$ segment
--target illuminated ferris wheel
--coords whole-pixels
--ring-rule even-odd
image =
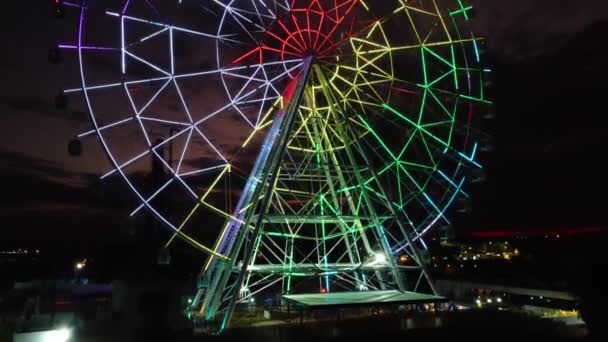
[[[466,183],[481,166],[476,159],[482,147],[478,128],[490,103],[484,92],[488,70],[480,60],[482,40],[474,35],[468,25],[473,8],[464,1],[406,0],[223,0],[175,1],[145,0],[83,1],[61,2],[61,11],[74,9],[78,31],[73,41],[58,47],[75,52],[81,85],[63,91],[67,95],[81,95],[94,128],[80,136],[96,135],[114,168],[102,177],[119,176],[138,202],[133,215],[145,209],[168,228],[167,247],[181,240],[206,255],[193,308],[208,321],[219,320],[225,328],[238,305],[267,290],[285,294],[396,290],[435,293],[425,262],[426,233],[450,223],[450,215],[459,199],[467,199]],[[142,176],[151,163],[162,175],[153,182]]]

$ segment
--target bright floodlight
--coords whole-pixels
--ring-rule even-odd
[[[61,329],[49,331],[45,334],[44,342],[64,342],[69,340],[71,335],[70,329],[66,328]]]
[[[84,263],[80,262],[78,262],[77,264],[76,262],[75,268],[78,270],[82,270],[84,267]]]
[[[375,263],[385,263],[387,259],[386,260],[386,255],[382,253],[376,253],[374,254],[375,258]]]

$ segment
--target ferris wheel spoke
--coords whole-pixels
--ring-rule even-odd
[[[241,71],[253,69],[263,68],[280,65],[286,66],[291,64],[298,63],[300,66],[303,60],[304,59],[299,58],[297,59],[293,59],[281,61],[274,61],[262,63],[243,65],[228,67],[220,68],[212,70],[192,73],[182,74],[178,74],[173,77],[176,79],[187,78],[217,74],[228,73],[234,73],[238,71]]]
[[[280,0],[276,0],[275,2],[274,0],[275,8],[275,14],[277,11],[277,7],[279,7],[288,12],[289,11],[291,10],[291,6],[289,2],[289,0],[283,0],[283,3],[280,3]]]
[[[125,162],[124,163],[119,165],[115,168],[101,176],[101,179],[104,179],[110,176],[115,174],[120,170],[122,170],[137,161],[146,156],[150,153],[150,150],[145,150],[145,151]]]
[[[409,124],[418,131],[423,133],[430,138],[438,143],[445,148],[452,148],[446,141],[440,139],[440,138],[433,134],[424,127],[419,124],[408,117],[408,116],[401,113],[389,105],[384,103],[383,107],[390,112],[396,115],[403,120]]]
[[[228,5],[224,4],[217,0],[212,0],[217,4],[224,8],[225,12],[223,19],[226,19],[225,14],[227,13],[231,15],[230,19],[234,20],[241,29],[251,40],[251,42],[255,42],[257,46],[257,39],[251,34],[250,30],[246,28],[239,18],[257,27],[260,31],[264,31],[265,28],[255,23],[251,20],[244,16],[232,7]]]
[[[160,123],[165,124],[171,126],[181,126],[190,127],[193,125],[192,124],[188,122],[189,123],[174,121],[151,117],[147,117],[140,114],[139,118],[144,121],[147,121]]]
[[[257,128],[256,127],[252,121],[247,117],[239,107],[240,106],[232,105],[233,109],[237,111],[238,113],[249,126],[253,129]]]
[[[208,138],[196,125],[193,125],[194,129],[200,137],[204,140],[225,163],[228,163],[227,159],[224,156]]]
[[[263,18],[267,20],[272,20],[276,19],[276,16],[272,10],[267,7],[263,1],[259,1],[251,0],[251,2],[254,7],[254,11],[244,10],[246,9],[241,9],[241,12],[246,13],[257,16],[259,20],[259,23],[263,23],[265,22]],[[267,13],[265,13],[261,12],[257,5],[255,4],[258,2],[265,8]]]
[[[239,113],[248,123],[253,128],[257,127],[249,120],[246,117],[235,104],[242,101],[246,101],[250,97],[269,85],[283,78],[288,77],[290,73],[301,67],[302,63],[300,62],[294,66],[288,69],[283,72],[246,93],[242,95],[242,89],[236,97],[232,99],[230,103],[206,116],[200,120],[194,123],[197,126],[221,113],[228,108],[232,107],[236,108]],[[224,83],[224,89],[229,89],[225,81],[221,81]],[[265,102],[269,101],[266,97]]]
[[[132,48],[132,47],[151,39],[166,32],[170,30],[170,28],[166,27],[164,27],[142,38],[135,42],[129,44],[124,47],[127,48]]]
[[[127,123],[133,120],[133,117],[129,117],[122,120],[117,121],[100,127],[96,129],[90,130],[82,133],[76,136],[79,138],[83,138],[96,133],[100,133],[110,128],[116,127],[123,124]]]
[[[88,86],[84,88],[77,88],[67,89],[62,92],[65,94],[74,93],[78,92],[87,91],[100,90],[117,87],[120,87],[124,85],[138,85],[160,81],[166,81],[172,78],[169,76],[160,77],[143,79],[122,82],[118,82],[99,85],[92,86]]]
[[[193,124],[193,119],[188,105],[185,100],[180,87],[176,79],[174,78],[173,77],[173,82],[179,98],[183,108],[186,114],[190,124]]]
[[[185,156],[191,141],[192,134],[194,130],[192,127],[191,128],[188,132],[188,135],[184,144],[184,146],[177,165],[175,173],[179,175]]]
[[[252,75],[244,75],[236,73],[228,72],[222,72],[222,74],[230,76],[237,78],[244,79],[248,81],[246,84],[247,86],[251,82],[265,82],[266,80],[260,78],[256,78],[255,75],[261,70],[259,69]],[[244,88],[241,88],[241,92],[242,92]]]
[[[197,194],[193,190],[191,186],[183,180],[180,176],[176,175],[175,171],[172,166],[167,163],[163,157],[157,150],[159,147],[165,144],[169,141],[175,138],[175,136],[154,147],[150,149],[152,152],[157,159],[157,160],[161,162],[165,168],[171,172],[176,180],[182,184],[184,189],[189,193],[192,198],[197,199]]]
[[[173,182],[173,178],[171,178],[162,186],[152,194],[149,198],[145,199],[144,203],[143,203],[134,210],[133,210],[130,215],[132,218],[136,214],[153,200],[164,190]]]
[[[140,18],[135,17],[127,15],[123,15],[119,13],[110,11],[106,11],[106,14],[113,17],[124,18],[125,21],[137,22],[151,25],[163,28],[164,29],[171,29],[171,30],[183,32],[195,35],[218,40],[226,40],[230,41],[230,39],[225,36],[211,34],[198,31],[182,27],[167,24],[151,20]]]
[[[113,47],[95,46],[81,46],[70,44],[60,44],[56,46],[60,49],[69,50],[75,50],[82,49],[80,50],[99,51],[106,51],[115,52],[121,50],[118,48]]]
[[[244,105],[251,104],[249,103],[254,104],[260,102],[263,104],[259,106],[258,105],[258,109],[256,117],[255,128],[259,128],[260,123],[265,107],[264,105],[268,102],[272,103],[281,97],[279,95],[275,96],[270,96],[268,95],[268,91],[271,87],[266,87],[264,91],[263,99],[254,100],[252,100],[256,102],[250,102],[248,103],[247,101],[243,102]]]
[[[200,169],[179,174],[179,177],[183,177],[181,178],[199,175],[203,173],[205,173],[216,170],[223,169],[228,165],[226,164],[223,164],[219,165],[206,168]]]
[[[467,198],[471,197],[462,189],[462,187],[455,183],[455,181],[447,176],[443,171],[439,170],[437,172],[443,180],[447,182],[450,186],[457,190],[462,195]]]
[[[262,21],[256,22],[248,17],[247,18],[247,14],[251,14],[255,15],[256,13],[234,6],[228,6],[227,8],[230,13],[237,16],[233,18],[244,28],[243,24],[237,19],[239,18],[248,23],[254,26],[262,32],[266,30],[266,24]],[[252,4],[255,1],[251,0]],[[213,0],[216,1],[218,0]]]
[[[171,73],[167,71],[162,69],[162,68],[157,66],[142,58],[127,50],[124,50],[124,53],[129,56],[140,62],[165,75],[168,77],[171,77]]]
[[[130,103],[135,116],[139,119],[142,114],[156,99],[170,83],[172,79],[168,79],[163,85],[162,87],[157,90],[154,94],[141,108],[137,108],[137,106],[129,89],[127,83],[123,84],[123,87]]]
[[[423,241],[422,239],[427,232],[433,228],[442,216],[435,216],[431,221],[418,229],[419,233],[412,238],[412,243],[418,241],[418,240]],[[442,210],[442,214],[444,214],[448,207],[449,208],[456,198],[461,189],[464,184],[465,178],[462,178],[458,185],[456,189],[448,200],[448,202],[444,205]],[[403,243],[402,245],[395,249],[395,253],[399,253],[409,247],[409,243]]]
[[[424,187],[420,185],[416,179],[412,176],[410,172],[405,166],[400,163],[401,159],[388,147],[384,141],[377,132],[373,128],[369,122],[359,115],[357,115],[358,121],[370,132],[377,142],[381,145],[383,149],[389,156],[395,164],[407,177],[416,188],[420,192],[424,192]]]

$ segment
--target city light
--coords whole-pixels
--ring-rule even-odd
[[[502,298],[499,297],[496,299],[497,303],[502,303]]]
[[[80,271],[84,269],[86,267],[86,263],[87,261],[85,258],[84,260],[76,262],[74,266],[76,271]]]

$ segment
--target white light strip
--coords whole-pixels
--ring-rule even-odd
[[[151,196],[147,199],[146,198],[145,202],[138,207],[132,212],[131,211],[130,217],[132,217],[137,214],[140,210],[144,208],[144,206],[149,204],[150,200],[151,201],[167,187],[173,182],[173,178],[171,178]]]
[[[185,111],[188,117],[189,122],[192,124],[193,124],[193,120],[188,106],[186,103],[180,88],[178,84],[176,79],[173,79],[174,84],[176,88],[178,95]]]
[[[118,171],[123,169],[131,164],[147,155],[151,151],[147,150],[136,156],[124,163],[120,165],[116,168],[112,170],[101,176],[101,179],[104,179],[112,175]]]
[[[175,73],[175,69],[174,50],[173,31],[173,27],[171,27],[169,28],[170,52],[170,61],[171,75],[174,75]]]
[[[125,54],[126,54],[135,59],[141,62],[158,71],[166,75],[166,76],[170,76],[172,75],[168,72],[157,66],[138,56],[126,50],[125,49]]]
[[[101,127],[96,130],[95,129],[82,133],[77,136],[79,138],[83,138],[92,134],[117,126],[130,121],[134,118],[130,117],[125,119],[124,119]]]
[[[189,123],[186,123],[175,121],[168,120],[150,117],[139,116],[143,120],[156,122],[160,123],[164,123],[169,125],[182,126],[189,127],[193,126]]]
[[[203,134],[197,126],[194,126],[195,129],[198,133],[211,147],[226,164],[228,164],[228,162],[226,158],[223,155],[214,145],[206,136],[207,135]]]
[[[138,112],[137,110],[136,116],[139,117],[155,100],[160,94],[168,85],[170,82],[170,80],[168,80],[152,97]]]
[[[179,233],[179,229],[151,206],[147,203],[146,206],[150,211],[154,215],[163,223],[172,230],[177,233]],[[84,94],[86,105],[91,118],[92,122],[96,129],[99,128],[91,102],[87,92],[85,90]],[[82,6],[80,14],[78,41],[78,45],[82,47],[83,40],[85,7]],[[143,202],[144,198],[141,194],[122,170],[121,168],[116,168],[136,196]],[[87,88],[81,49],[78,50],[79,66],[79,70],[83,89]],[[116,160],[110,152],[111,151],[103,136],[100,136],[100,141],[109,158],[114,166],[119,166]],[[211,249],[203,245],[195,243],[193,239],[190,243],[210,254],[223,258],[226,258]],[[147,150],[145,154],[150,153]]]
[[[188,184],[184,182],[184,181],[181,177],[177,175],[167,162],[162,158],[154,148],[153,152],[156,156],[165,166],[165,167],[173,173],[175,177],[184,187],[190,194],[194,200],[198,201],[198,197],[197,195]]]
[[[293,63],[297,63],[301,64],[303,60],[301,59],[290,59],[292,60],[270,62],[259,64],[254,64],[235,67],[223,68],[213,70],[197,72],[194,73],[180,74],[174,76],[175,79],[183,78],[201,76],[220,73],[229,73],[233,71],[270,66],[282,64],[284,65]]]
[[[115,87],[121,86],[123,84],[121,83],[110,83],[112,84],[108,84],[95,86],[85,88],[86,91],[101,89]],[[64,94],[71,93],[79,92],[83,91],[83,88],[75,88],[71,89],[63,90]]]
[[[191,128],[188,133],[188,136],[184,145],[184,147],[179,160],[176,170],[176,174],[179,174],[186,152],[188,149],[192,135],[192,134],[194,130]]]
[[[205,33],[193,30],[175,26],[165,24],[151,20],[143,19],[126,15],[122,15],[122,16],[118,13],[110,11],[106,11],[106,14],[115,17],[121,17],[127,20],[148,24],[165,28],[172,28],[175,30],[185,32],[192,34],[206,37],[216,39],[225,39],[225,36],[219,36]]]
[[[139,40],[139,42],[144,42],[154,37],[167,31],[170,28],[164,28],[151,34]]]
[[[123,82],[127,85],[130,85],[146,83],[152,83],[152,82],[171,79],[171,76],[164,76],[156,78],[138,80]],[[124,84],[120,82],[121,83],[112,83],[94,86],[88,87],[87,86],[84,90],[87,91],[103,89],[114,87],[118,87]],[[70,93],[81,92],[84,88],[74,88],[72,89],[67,89],[63,91],[65,94]]]
[[[202,173],[224,168],[228,165],[226,164],[222,164],[224,165],[219,165],[198,170],[187,172],[179,174],[179,177],[186,177],[200,174]]]

